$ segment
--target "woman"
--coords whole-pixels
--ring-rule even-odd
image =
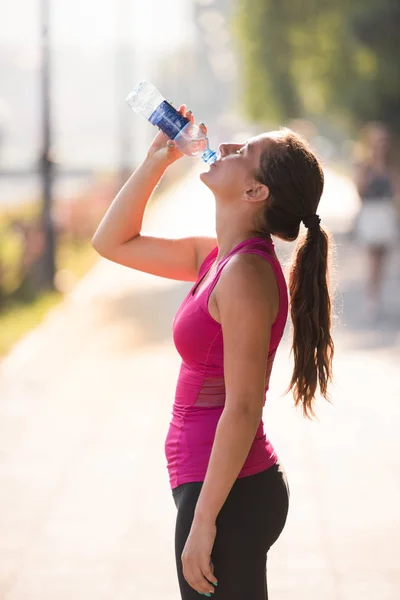
[[[356,234],[358,239],[366,248],[368,260],[367,289],[366,307],[369,317],[375,320],[379,315],[380,311],[382,283],[386,261],[389,251],[399,239],[399,227],[397,214],[394,203],[395,197],[395,171],[392,164],[390,154],[391,147],[389,131],[382,123],[370,123],[365,129],[364,157],[356,166],[356,183],[361,202],[361,209],[356,222]]]
[[[317,160],[304,143],[292,131],[284,130],[254,137],[244,144],[221,144],[219,160],[200,178],[215,194],[217,238],[196,237],[171,240],[140,235],[144,210],[151,193],[167,167],[181,156],[174,143],[159,132],[151,145],[146,158],[114,200],[93,238],[93,246],[101,255],[120,264],[164,277],[195,282],[174,318],[174,341],[182,359],[171,423],[165,446],[172,491],[177,509],[176,536],[176,560],[182,600],[198,599],[198,593],[224,600],[263,600],[267,599],[266,560],[268,550],[280,535],[287,517],[289,492],[285,475],[274,450],[263,429],[262,412],[275,354],[284,330],[288,309],[287,288],[270,235],[291,241],[297,238],[302,220],[309,231],[298,249],[290,277],[291,313],[294,326],[294,370],[290,385],[297,405],[302,405],[305,415],[313,415],[313,402],[318,383],[324,397],[330,380],[333,345],[330,335],[330,301],[327,284],[328,240],[316,212],[323,188],[323,172]],[[182,105],[180,111],[193,121],[193,115]]]

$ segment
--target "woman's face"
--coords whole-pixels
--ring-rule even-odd
[[[242,197],[256,185],[255,174],[260,164],[261,155],[270,142],[272,137],[268,134],[263,134],[256,137],[251,138],[245,143],[224,143],[219,146],[220,158],[211,166],[209,170],[201,174],[200,178],[215,195],[222,198],[225,197],[230,199]]]

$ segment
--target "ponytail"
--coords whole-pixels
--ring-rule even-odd
[[[306,235],[299,243],[290,272],[289,283],[289,291],[291,303],[291,316],[293,324],[293,338],[292,349],[294,357],[294,369],[288,391],[292,390],[296,406],[302,405],[304,416],[311,418],[315,416],[314,407],[315,396],[318,383],[322,396],[329,401],[327,390],[328,384],[332,379],[332,362],[334,351],[334,344],[330,333],[331,327],[331,302],[328,284],[328,265],[329,241],[327,233],[318,226],[309,228]]]
[[[298,237],[302,221],[308,230],[305,237],[299,242],[289,276],[289,292],[291,303],[291,316],[293,324],[293,341],[294,369],[288,391],[292,390],[296,406],[302,405],[304,417],[315,417],[314,404],[318,384],[322,396],[329,401],[327,389],[332,377],[332,363],[334,347],[330,332],[331,326],[331,302],[328,284],[328,258],[329,242],[327,234],[320,226],[320,219],[316,212],[324,189],[324,174],[321,164],[304,139],[293,131],[285,129],[269,134],[269,144],[261,154],[259,167],[254,178],[268,188],[269,196],[265,207],[263,229],[267,233],[291,242]]]

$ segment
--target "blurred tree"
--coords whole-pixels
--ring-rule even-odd
[[[256,120],[267,118],[278,119],[288,116],[294,117],[302,110],[292,67],[294,59],[292,42],[290,38],[292,16],[288,11],[288,2],[282,1],[278,2],[259,0],[239,0],[240,7],[238,23],[239,40],[242,42],[243,58],[244,96],[245,107],[249,115]]]
[[[280,120],[298,117],[306,114],[343,116],[351,124],[358,127],[362,122],[373,119],[383,120],[393,129],[400,133],[400,67],[399,52],[400,30],[400,5],[398,0],[367,0],[352,3],[346,0],[304,0],[300,3],[294,0],[239,0],[235,27],[241,49],[244,96],[246,112],[257,121]]]
[[[6,298],[6,294],[4,288],[4,281],[5,269],[3,260],[1,256],[0,257],[0,312],[2,311]]]
[[[374,84],[369,91],[372,110],[362,115],[365,119],[378,119],[387,123],[396,133],[400,135],[400,4],[398,0],[364,0],[363,6],[354,11],[351,22],[352,30],[357,40],[374,58],[375,63],[374,76]]]

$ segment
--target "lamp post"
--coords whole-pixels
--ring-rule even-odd
[[[133,64],[132,51],[132,46],[129,42],[131,33],[132,23],[131,2],[126,0],[117,0],[114,5],[115,9],[116,41],[115,66],[115,78],[117,98],[117,150],[118,172],[118,187],[122,186],[126,181],[131,173],[132,169],[132,145],[131,134],[129,125],[130,121],[125,99],[131,85],[133,75],[132,62]]]
[[[42,118],[42,146],[40,158],[40,167],[42,187],[42,200],[43,200],[41,217],[43,234],[45,239],[45,247],[42,259],[42,284],[45,289],[54,289],[55,263],[55,254],[56,244],[54,226],[52,215],[52,211],[53,197],[52,193],[53,163],[50,156],[51,140],[51,120],[50,83],[51,73],[50,50],[49,19],[50,0],[40,0],[41,57],[41,96]]]

